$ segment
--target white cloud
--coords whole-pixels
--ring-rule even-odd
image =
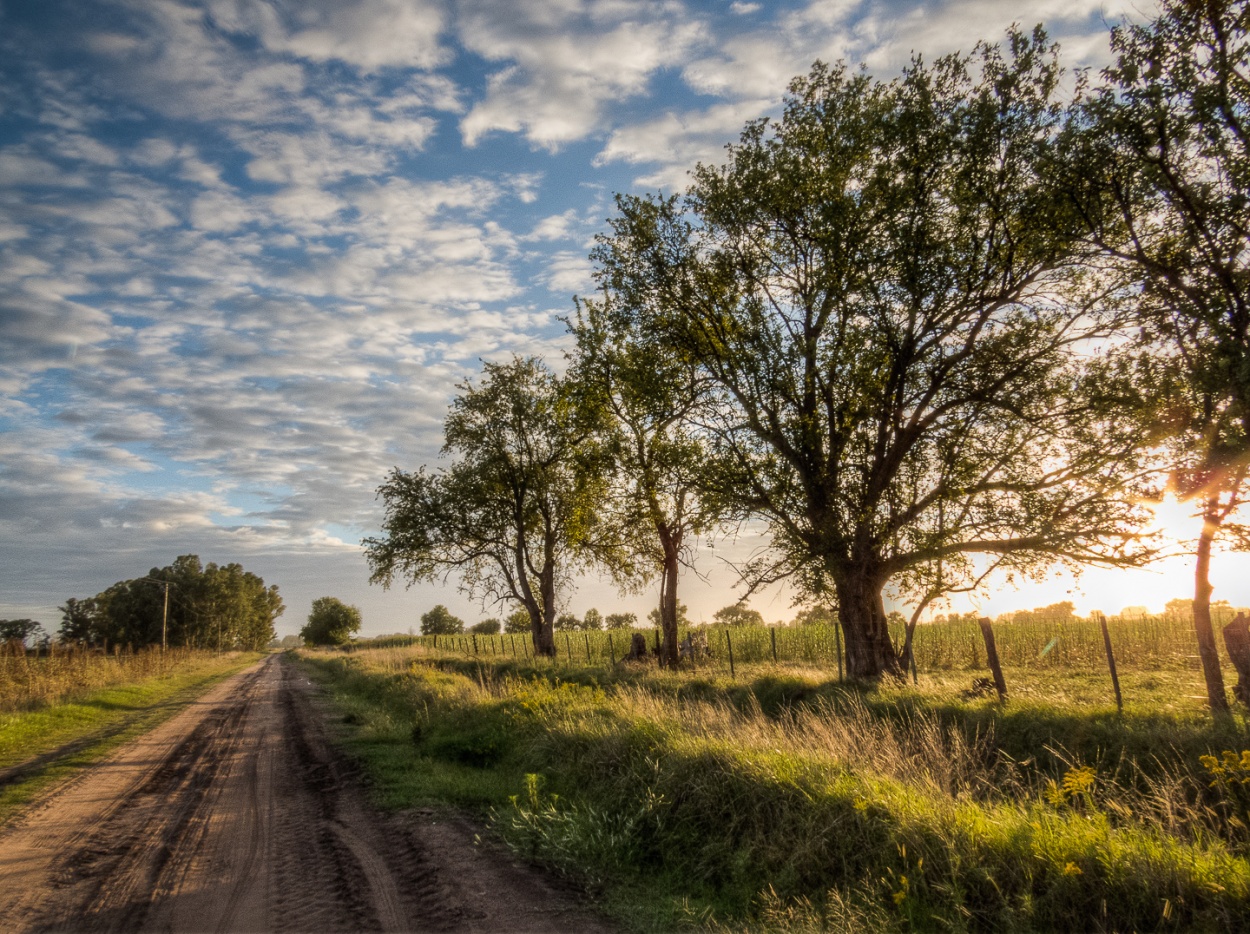
[[[619,128],[612,133],[594,161],[600,165],[621,161],[631,164],[652,164],[658,167],[635,182],[640,186],[682,191],[690,184],[689,172],[698,162],[715,163],[722,160],[724,143],[736,139],[746,122],[768,111],[774,101],[749,99],[682,113],[670,112],[645,122]]]
[[[541,219],[523,239],[528,242],[558,241],[573,238],[577,229],[581,226],[577,211],[572,208],[560,214],[547,216]]]
[[[593,267],[584,252],[560,251],[544,257],[544,272],[538,277],[551,292],[564,296],[570,297],[575,294],[586,294],[594,289]]]
[[[257,0],[213,0],[208,9],[223,29],[257,36],[268,49],[318,61],[338,60],[370,72],[386,67],[434,68],[447,62],[450,54],[439,42],[447,20],[442,3],[417,0],[354,0],[350,4],[332,0],[302,0],[268,3]]]
[[[508,64],[490,76],[486,98],[473,106],[460,125],[466,145],[475,146],[491,131],[520,132],[534,145],[554,151],[599,129],[607,104],[645,92],[649,78],[660,69],[678,64],[705,33],[701,23],[688,21],[678,6],[641,2],[514,3],[505,16],[494,2],[465,3],[458,24],[464,46],[490,61]]]

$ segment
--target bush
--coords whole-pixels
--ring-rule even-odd
[[[333,646],[343,645],[349,642],[352,635],[360,629],[362,624],[361,612],[356,606],[344,604],[340,599],[326,596],[314,600],[306,625],[301,630],[299,634],[307,645]]]

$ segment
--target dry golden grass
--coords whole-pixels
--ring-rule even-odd
[[[6,713],[33,709],[57,703],[96,689],[157,676],[166,676],[195,667],[214,654],[203,650],[173,648],[163,651],[158,647],[147,647],[134,652],[119,650],[112,654],[70,646],[52,645],[38,655],[31,655],[16,645],[0,646],[0,712]]]

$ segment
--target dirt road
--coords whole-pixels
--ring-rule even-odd
[[[313,689],[291,663],[275,655],[218,686],[186,710],[52,794],[0,832],[0,928],[6,931],[161,932],[416,931],[511,932],[604,931],[605,927],[531,870],[517,866],[496,849],[475,845],[472,825],[427,814],[390,818],[372,811],[345,766],[331,751],[311,699]]]

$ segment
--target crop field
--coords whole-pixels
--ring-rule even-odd
[[[843,650],[839,627],[830,625],[763,627],[702,626],[683,628],[680,634],[705,632],[710,654],[696,659],[696,668],[728,671],[731,651],[735,664],[767,663],[816,665],[836,673]],[[1032,670],[1106,670],[1108,664],[1100,625],[1092,620],[1039,620],[1027,622],[1000,622],[993,625],[998,654],[1004,667]],[[1197,647],[1191,623],[1161,617],[1110,621],[1109,630],[1118,667],[1132,669],[1197,668]],[[914,653],[918,672],[978,671],[986,667],[986,650],[981,630],[974,621],[919,625],[914,636]],[[482,635],[467,634],[450,636],[390,636],[362,643],[373,647],[410,646],[424,652],[497,660],[530,658],[529,638],[523,634]],[[632,632],[643,632],[652,647],[658,635],[657,630],[561,631],[555,634],[558,660],[594,665],[611,665],[627,652]],[[896,645],[902,645],[905,627],[896,624],[890,628]]]
[[[216,654],[201,650],[173,648],[163,651],[158,647],[146,647],[134,652],[118,647],[112,654],[53,643],[35,656],[18,647],[0,644],[0,713],[30,710],[62,701],[98,689],[186,671],[203,665]]]
[[[446,641],[301,653],[306,670],[325,685],[343,723],[343,743],[362,762],[380,803],[393,808],[448,805],[480,811],[517,852],[582,885],[629,929],[859,931],[1236,930],[1250,925],[1250,738],[1244,712],[1215,721],[1201,704],[1201,678],[1180,631],[1164,636],[1185,649],[1168,658],[1147,641],[1153,621],[1116,628],[1127,703],[1120,714],[1110,696],[1100,632],[1069,626],[1062,663],[1040,652],[1055,636],[1043,627],[996,627],[1011,694],[1008,702],[969,694],[976,627],[934,634],[915,680],[871,689],[839,681],[821,629],[777,630],[778,662],[769,631],[732,629],[736,674],[716,655],[694,671],[665,672],[648,663],[613,664],[596,649],[620,653],[620,634],[567,634],[592,656],[540,661],[512,656],[508,637]],[[788,659],[803,652],[816,654],[819,664]]]

